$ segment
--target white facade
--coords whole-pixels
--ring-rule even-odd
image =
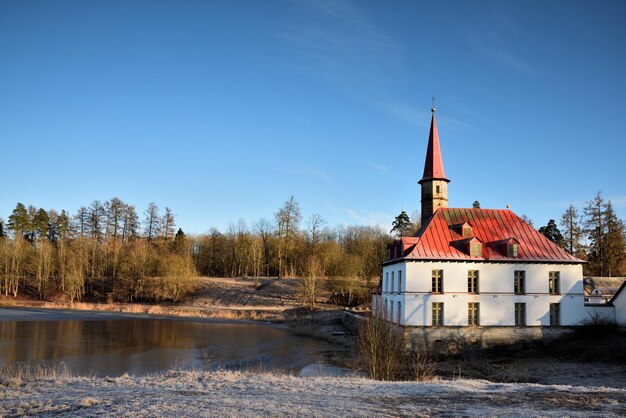
[[[622,326],[626,326],[626,292],[623,285],[620,290],[612,300],[612,304],[614,307],[615,321]]]
[[[525,305],[518,305],[518,325],[533,326],[551,326],[551,303],[553,310],[553,325],[571,326],[580,324],[587,317],[584,305],[582,264],[551,264],[529,263],[437,261],[415,260],[401,260],[384,265],[380,301],[392,321],[407,326],[433,326],[433,309],[441,308],[443,326],[469,326],[469,303],[478,303],[472,307],[477,310],[477,326],[516,326],[516,303]],[[470,293],[468,287],[468,271],[478,271],[478,293]],[[516,271],[524,271],[525,290],[515,293],[514,279]],[[442,271],[442,292],[433,292],[433,270]],[[549,286],[550,272],[558,272],[558,290],[551,293]]]

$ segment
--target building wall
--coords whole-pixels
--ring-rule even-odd
[[[615,310],[614,306],[610,304],[602,303],[604,304],[585,304],[584,308],[585,312],[585,320],[591,323],[595,320],[616,321]]]
[[[613,299],[612,303],[614,307],[615,319],[616,322],[621,325],[626,326],[626,289],[622,289],[617,296]]]
[[[468,302],[478,302],[480,306],[480,326],[515,326],[515,302],[526,303],[526,326],[550,326],[549,307],[550,303],[560,303],[561,311],[561,326],[579,325],[586,317],[584,302],[582,275],[582,266],[573,264],[534,264],[471,262],[405,261],[383,267],[383,289],[382,300],[383,306],[389,307],[393,303],[393,322],[397,322],[397,301],[401,304],[400,324],[407,326],[432,326],[431,303],[436,302],[444,302],[444,326],[468,326]],[[514,294],[514,274],[515,270],[524,270],[526,274],[526,292],[523,296]],[[479,294],[468,294],[467,270],[479,270]],[[548,280],[550,271],[560,271],[560,295],[549,295]],[[432,270],[443,270],[443,294],[432,294]],[[402,288],[398,290],[398,272],[402,272]],[[394,288],[391,290],[391,272],[394,272]]]

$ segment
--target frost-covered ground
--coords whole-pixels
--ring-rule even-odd
[[[626,389],[591,387],[553,386],[530,384],[500,384],[477,380],[442,381],[429,383],[378,382],[361,378],[347,377],[340,378],[316,377],[307,378],[275,374],[259,374],[228,372],[172,371],[145,377],[39,379],[23,382],[15,380],[0,387],[0,416],[30,415],[129,416],[320,416],[430,416],[435,415],[460,416],[626,416]]]

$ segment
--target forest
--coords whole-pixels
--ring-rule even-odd
[[[6,221],[0,220],[0,294],[14,297],[23,292],[42,299],[59,294],[71,302],[84,299],[128,301],[180,301],[195,288],[198,276],[221,277],[247,277],[257,280],[262,277],[302,277],[305,285],[314,286],[304,293],[314,294],[316,286],[326,286],[332,295],[332,302],[348,305],[366,302],[370,293],[378,284],[381,263],[386,255],[386,246],[394,237],[413,234],[419,226],[404,211],[395,218],[390,231],[377,227],[351,225],[330,227],[318,213],[303,220],[299,204],[292,195],[277,209],[271,218],[261,218],[248,224],[243,220],[230,224],[224,232],[212,227],[206,234],[188,235],[176,227],[174,211],[167,207],[162,211],[155,203],[150,203],[140,218],[135,207],[117,198],[102,202],[97,200],[71,214],[64,210],[44,209],[18,203]],[[553,219],[538,231],[572,254],[586,261],[584,274],[594,276],[618,276],[626,274],[626,244],[624,222],[618,218],[611,202],[599,193],[580,211],[571,204],[560,218],[560,228]]]
[[[272,219],[263,218],[248,225],[242,220],[222,232],[212,227],[207,234],[188,235],[175,225],[175,216],[169,207],[161,211],[155,203],[150,203],[140,219],[135,207],[117,198],[105,202],[95,201],[70,215],[67,211],[48,210],[18,203],[5,222],[0,219],[0,291],[2,295],[16,297],[22,291],[43,299],[60,293],[71,302],[85,298],[102,300],[106,298],[121,301],[179,301],[194,288],[198,275],[226,277],[304,277],[325,278],[336,303],[353,304],[364,301],[372,288],[377,286],[380,264],[385,255],[390,234],[380,228],[355,226],[329,228],[321,216],[316,214],[303,221],[298,202],[291,196],[274,214]]]

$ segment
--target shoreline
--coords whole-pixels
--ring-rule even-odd
[[[74,313],[78,315],[82,313],[97,313],[139,318],[168,319],[207,320],[242,321],[278,324],[282,324],[286,322],[284,314],[288,309],[277,309],[270,307],[259,307],[249,308],[239,307],[235,308],[229,307],[221,307],[205,308],[190,306],[129,303],[113,303],[109,304],[86,302],[77,302],[73,304],[44,301],[35,301],[13,300],[8,303],[4,300],[0,300],[0,309],[33,310],[40,310],[44,312]],[[4,321],[2,315],[0,315],[0,321]],[[32,320],[40,320],[46,318],[38,318]]]
[[[120,311],[94,310],[84,309],[74,309],[62,307],[52,308],[48,307],[22,306],[0,306],[0,323],[5,322],[57,321],[75,320],[86,321],[127,320],[162,320],[185,321],[227,324],[255,324],[279,328],[288,328],[287,324],[279,322],[264,321],[260,320],[237,319],[214,317],[188,316],[178,315],[170,315],[147,313],[139,313]]]

